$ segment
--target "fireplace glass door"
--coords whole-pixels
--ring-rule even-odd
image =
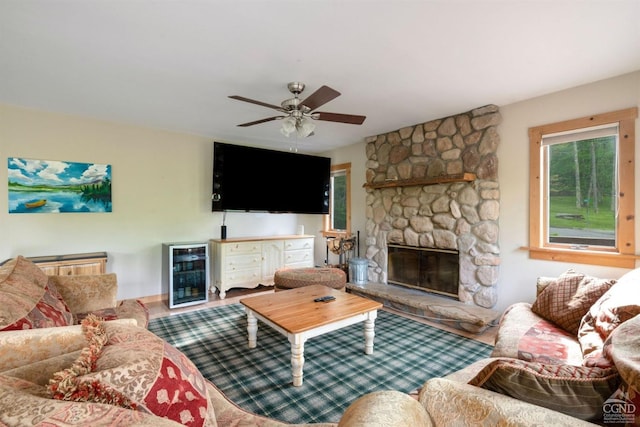
[[[458,251],[428,248],[421,248],[396,245],[388,245],[388,283],[415,288],[448,296],[458,299],[459,273],[459,258]]]

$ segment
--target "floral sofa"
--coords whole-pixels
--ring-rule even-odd
[[[436,426],[553,425],[640,425],[640,290],[640,269],[635,269],[617,280],[603,280],[570,270],[556,278],[538,278],[536,301],[532,303],[517,303],[508,308],[501,318],[492,355],[444,378],[431,379],[422,386],[419,398]]]
[[[288,424],[245,411],[228,400],[216,386],[204,378],[195,366],[185,355],[146,329],[148,314],[143,304],[134,300],[116,302],[117,282],[114,274],[87,276],[47,276],[34,264],[21,256],[0,265],[0,426],[191,426],[249,426],[284,427]],[[393,391],[367,395],[347,410],[339,424],[344,427],[431,425],[425,409],[407,394]],[[337,424],[312,424],[317,427],[329,427]]]

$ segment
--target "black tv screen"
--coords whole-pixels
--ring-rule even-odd
[[[212,211],[257,211],[278,213],[329,214],[330,158],[223,143],[214,142],[212,202]]]

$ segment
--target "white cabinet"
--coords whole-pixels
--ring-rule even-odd
[[[213,287],[217,288],[221,299],[225,299],[227,290],[234,288],[254,288],[259,285],[272,286],[274,273],[277,269],[285,267],[290,268],[313,267],[314,263],[314,237],[306,235],[293,235],[291,236],[276,236],[228,239],[224,240],[216,239],[210,241],[213,264],[211,282]]]
[[[295,268],[312,267],[314,263],[314,240],[312,236],[311,238],[293,239],[285,241],[284,248],[284,267],[289,268]]]
[[[273,278],[276,271],[284,265],[284,247],[285,245],[284,240],[266,240],[262,242],[262,276],[261,280],[263,285],[273,285]]]

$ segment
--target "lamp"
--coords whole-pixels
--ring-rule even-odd
[[[302,117],[296,117],[290,116],[283,120],[280,132],[288,138],[291,133],[296,132],[297,137],[301,138],[310,136],[313,132],[315,128],[315,124],[311,123],[311,121],[306,118]]]

